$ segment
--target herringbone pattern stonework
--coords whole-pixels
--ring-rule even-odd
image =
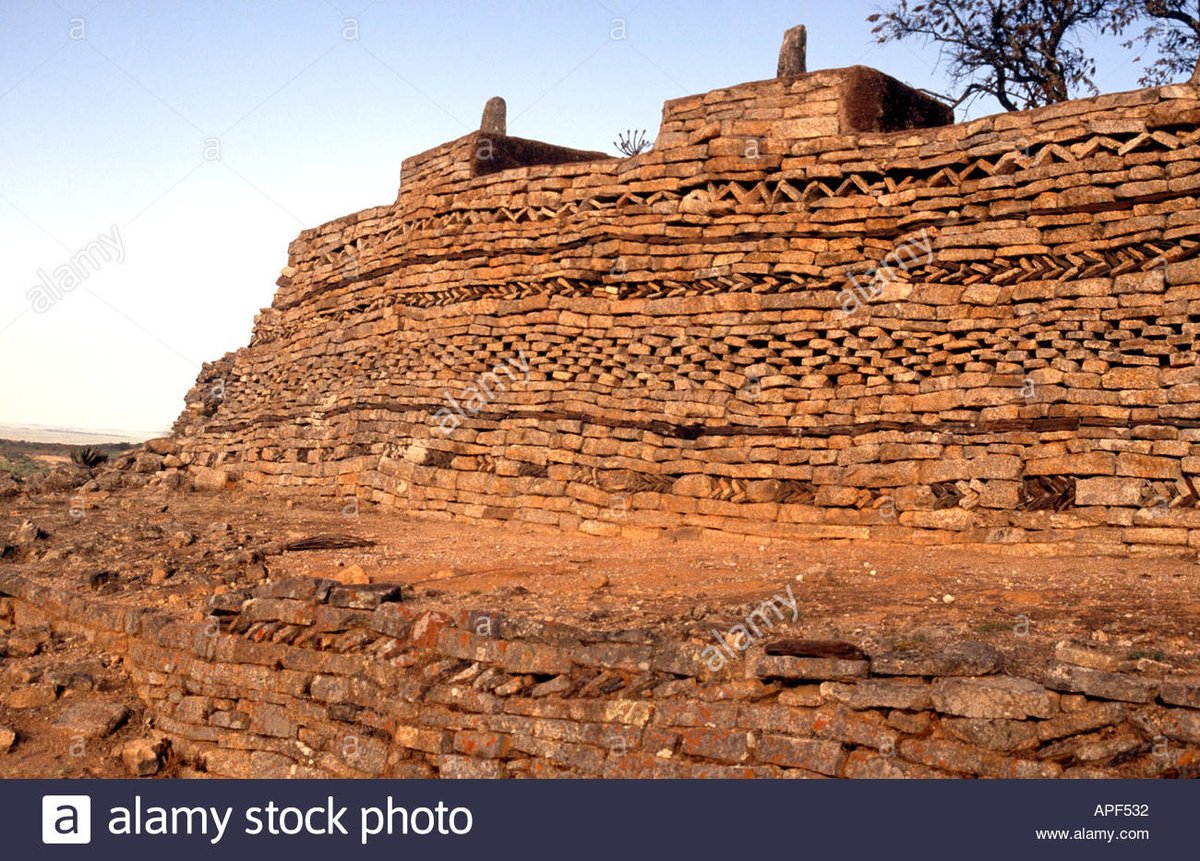
[[[523,520],[600,533],[654,533],[686,526],[771,537],[889,537],[928,541],[1061,542],[1086,535],[1095,552],[1125,553],[1130,545],[1200,546],[1195,475],[1200,472],[1200,210],[1200,91],[1182,86],[1111,95],[963,124],[886,133],[849,131],[840,106],[853,70],[836,70],[733,87],[666,103],[654,150],[636,157],[520,167],[479,175],[477,132],[406,161],[397,201],[306,230],[292,244],[274,303],[258,316],[251,345],[205,367],[176,426],[192,470],[207,480],[325,497],[335,506],[352,497],[434,516]]]

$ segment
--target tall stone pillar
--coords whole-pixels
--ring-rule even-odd
[[[807,73],[807,63],[806,52],[807,48],[806,29],[805,25],[799,25],[786,31],[780,51],[778,60],[777,77],[791,77]]]
[[[485,134],[499,136],[506,136],[506,101],[499,96],[491,98],[486,102],[481,119],[480,131]]]

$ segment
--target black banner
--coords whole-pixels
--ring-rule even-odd
[[[891,855],[897,858],[1141,858],[1196,854],[1196,813],[1200,787],[1192,781],[768,781],[182,781],[0,780],[5,857],[90,857],[137,859],[249,858],[263,851],[285,853],[288,859],[327,857],[477,859],[610,859],[615,857],[728,858],[770,853],[773,858],[831,857],[853,859]]]

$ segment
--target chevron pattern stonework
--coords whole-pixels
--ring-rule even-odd
[[[1200,469],[1200,91],[1185,85],[1109,95],[955,125],[885,132],[854,131],[839,106],[855,70],[834,70],[733,87],[666,103],[655,148],[638,156],[483,170],[472,161],[478,132],[405,161],[398,200],[305,231],[291,244],[274,303],[257,317],[251,344],[205,367],[176,426],[189,469],[213,483],[393,506],[434,517],[518,520],[602,534],[655,535],[687,528],[773,537],[1058,543],[1086,535],[1095,552],[1119,554],[1138,544],[1166,553],[1200,546],[1196,477]],[[875,285],[847,307],[848,286]],[[497,374],[520,357],[528,375]],[[436,418],[454,416],[451,433]]]

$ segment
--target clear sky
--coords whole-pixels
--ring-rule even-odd
[[[635,0],[572,0],[399,2],[395,0],[188,0],[1,0],[0,19],[0,422],[91,429],[162,431],[174,420],[201,364],[247,343],[254,314],[271,301],[288,242],[303,228],[394,199],[401,159],[477,128],[483,104],[492,94],[506,97],[509,133],[580,148],[612,151],[616,132],[632,127],[656,132],[662,100],[773,75],[783,30],[802,22],[809,28],[809,69],[868,64],[917,86],[944,91],[933,46],[873,44],[865,18],[877,4],[860,0],[821,2]],[[1110,39],[1097,41],[1101,91],[1134,89],[1138,75],[1129,53]],[[980,101],[970,115],[993,113],[998,106]],[[84,249],[98,266],[72,263]]]

